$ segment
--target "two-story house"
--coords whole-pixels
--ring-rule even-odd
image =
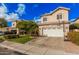
[[[68,13],[70,9],[68,8],[62,7],[58,7],[58,8],[51,12],[47,14],[41,16],[41,21],[39,25],[39,34],[42,36],[55,37],[62,37],[67,36],[67,34],[69,31],[69,26],[68,17]]]

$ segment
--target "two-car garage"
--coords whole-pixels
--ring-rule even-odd
[[[52,28],[54,27],[48,28],[50,27],[45,28],[43,27],[40,32],[41,32],[41,35],[51,37],[64,37],[63,27],[62,29],[62,27],[58,27]]]

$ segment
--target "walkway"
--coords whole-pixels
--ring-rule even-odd
[[[65,47],[64,48],[65,52],[71,53],[74,54],[79,54],[79,46],[71,42],[65,41]]]

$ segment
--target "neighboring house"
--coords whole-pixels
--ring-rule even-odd
[[[12,27],[16,27],[16,21],[13,21],[12,23]]]
[[[9,27],[7,27],[8,32],[9,31],[13,30],[17,30],[16,25],[17,24],[16,21],[12,21],[11,24],[11,26]]]
[[[67,36],[67,34],[69,31],[69,26],[68,15],[69,17],[68,13],[70,9],[63,7],[59,7],[52,12],[41,16],[41,23],[39,25],[39,34],[42,36],[55,37],[62,37]]]
[[[71,30],[72,31],[74,31],[79,32],[79,17],[75,19],[72,23],[72,24],[76,24],[78,27]]]
[[[74,23],[79,24],[79,16],[74,22]]]
[[[0,31],[4,32],[9,30],[7,28],[9,27],[3,27],[5,28],[0,28]]]

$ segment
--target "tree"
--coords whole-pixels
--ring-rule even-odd
[[[17,26],[15,26],[21,30],[25,30],[28,34],[33,35],[34,34],[38,34],[38,26],[35,22],[31,21],[19,21],[18,23],[17,21]]]
[[[1,28],[6,27],[7,27],[7,22],[4,18],[0,18],[0,26]]]
[[[38,34],[38,29],[39,31],[38,26],[35,22],[31,21],[29,21],[29,30],[30,34]]]
[[[75,23],[73,25],[72,23],[69,27],[70,30],[79,29],[79,24]]]
[[[77,23],[73,25],[77,28],[75,29],[79,29],[79,24]]]
[[[25,30],[25,24],[27,24],[23,21],[20,21],[19,23],[18,21],[16,27],[22,30],[22,29]]]

